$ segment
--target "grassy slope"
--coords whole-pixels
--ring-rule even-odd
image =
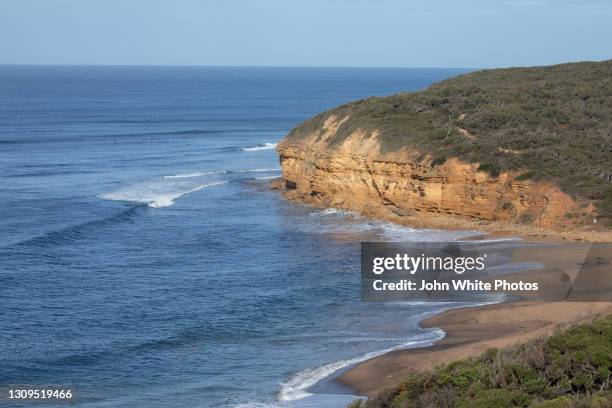
[[[370,133],[377,129],[380,133],[383,152],[394,151],[404,146],[418,149],[433,158],[433,164],[440,164],[450,157],[458,157],[467,161],[481,163],[481,169],[496,175],[501,169],[523,170],[522,179],[546,179],[557,183],[562,189],[580,200],[594,202],[604,223],[612,226],[612,60],[603,62],[583,62],[544,67],[500,69],[480,71],[452,78],[435,84],[425,90],[413,93],[402,93],[385,97],[374,97],[343,105],[314,117],[298,126],[288,135],[288,139],[295,141],[320,129],[325,119],[332,113],[341,118],[350,114],[350,119],[341,125],[331,144],[337,144],[359,128]],[[469,136],[463,135],[459,128],[469,132]]]
[[[396,388],[385,391],[364,403],[357,402],[350,406],[356,408],[461,407],[479,408],[500,407],[535,407],[539,408],[612,407],[611,373],[612,367],[612,315],[588,325],[582,325],[552,337],[535,340],[512,348],[500,350],[490,349],[480,357],[454,362],[426,373],[412,375]]]

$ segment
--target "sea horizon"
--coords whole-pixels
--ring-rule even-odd
[[[437,66],[350,66],[302,65],[242,65],[202,64],[102,64],[80,63],[0,63],[0,67],[113,67],[156,68],[174,67],[179,68],[239,68],[252,69],[267,68],[310,69],[358,69],[382,69],[397,70],[410,69],[455,70],[479,70],[493,68],[484,66],[483,67]],[[504,67],[495,67],[499,69]]]

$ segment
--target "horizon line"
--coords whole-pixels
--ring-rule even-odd
[[[458,69],[473,70],[484,69],[505,68],[507,67],[462,67],[458,66],[454,67],[446,67],[442,66],[438,67],[432,66],[357,66],[309,65],[235,65],[213,64],[109,64],[69,63],[65,64],[59,63],[0,63],[0,67],[7,66],[17,67],[21,66],[36,67],[150,67],[203,68],[285,68],[342,69]]]
[[[103,63],[99,64],[81,63],[0,63],[0,67],[8,66],[19,67],[19,66],[28,67],[139,67],[198,68],[279,68],[314,69],[456,69],[476,71],[481,70],[499,69],[540,67],[561,65],[574,63],[603,62],[612,60],[608,58],[602,59],[568,60],[563,62],[550,64],[520,65],[492,66],[476,66],[472,67],[460,66],[365,66],[339,65],[239,65],[217,64],[115,64]]]

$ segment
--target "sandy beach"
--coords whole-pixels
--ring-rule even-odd
[[[612,313],[612,303],[606,302],[517,302],[450,310],[425,320],[421,324],[423,328],[438,327],[445,331],[446,335],[441,341],[430,347],[397,351],[363,362],[339,377],[337,381],[353,389],[357,394],[370,396],[387,387],[395,385],[411,373],[428,370],[445,363],[455,360],[478,355],[490,348],[499,348],[519,343],[538,336],[550,334],[564,325],[570,325],[591,320],[597,316]]]
[[[478,355],[490,348],[500,348],[552,333],[562,327],[588,321],[598,316],[612,313],[612,302],[602,301],[549,301],[539,300],[522,300],[483,306],[452,309],[420,322],[423,328],[439,327],[446,332],[445,338],[430,347],[395,351],[361,363],[337,378],[340,383],[353,389],[357,394],[370,396],[387,387],[394,386],[411,373],[428,370],[448,362]],[[525,271],[508,276],[518,279],[535,279],[547,285],[560,282],[559,275],[565,274],[575,278],[580,270],[581,274],[589,273],[590,284],[605,287],[604,293],[594,300],[610,299],[610,261],[589,265],[586,253],[589,246],[585,244],[569,243],[556,240],[545,241],[515,250],[514,257],[515,261],[538,260],[545,268]],[[568,289],[557,286],[547,294],[554,298]],[[486,236],[490,238],[508,236],[504,232]],[[593,291],[597,288],[589,287],[581,290]],[[534,240],[527,236],[526,241]]]
[[[394,351],[358,364],[333,380],[352,389],[358,395],[371,396],[384,389],[398,384],[410,373],[432,369],[441,364],[478,355],[490,348],[500,348],[517,344],[542,335],[548,335],[561,328],[589,321],[599,316],[612,313],[612,289],[610,247],[600,248],[592,253],[590,244],[612,242],[612,232],[602,228],[590,228],[556,230],[501,221],[490,221],[474,220],[442,214],[422,214],[400,215],[374,207],[356,209],[357,213],[369,218],[388,221],[413,228],[474,231],[483,232],[477,235],[469,235],[461,239],[472,241],[502,239],[518,239],[530,245],[514,250],[513,257],[515,262],[538,262],[544,266],[540,269],[535,269],[503,275],[509,281],[528,280],[537,282],[546,289],[534,297],[523,291],[524,300],[516,300],[490,305],[452,309],[421,321],[422,328],[441,328],[446,334],[443,339],[429,347]],[[285,195],[286,199],[299,201],[317,207],[326,207],[317,202]],[[604,255],[607,261],[602,264],[595,262],[592,266],[585,259]],[[269,184],[272,189],[285,190],[280,177]],[[570,289],[580,293],[571,301],[561,301]],[[587,299],[596,292],[595,300],[579,301],[581,295]],[[579,273],[589,278],[574,282]],[[573,283],[573,287],[565,280],[568,276]]]

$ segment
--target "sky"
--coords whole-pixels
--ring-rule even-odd
[[[0,64],[60,64],[290,66],[383,67],[496,67],[542,65],[582,60],[602,60],[612,58],[612,0],[120,0],[0,0]]]

